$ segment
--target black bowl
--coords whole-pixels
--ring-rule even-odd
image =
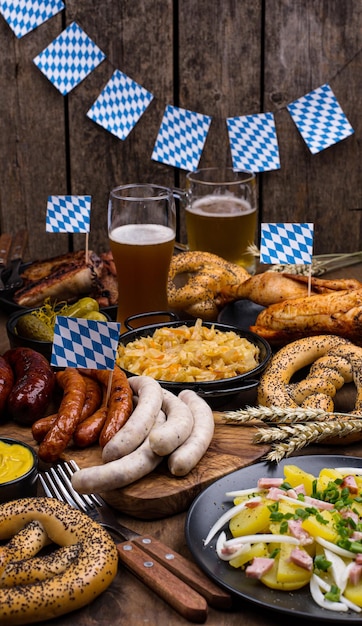
[[[21,441],[12,438],[2,437],[0,439],[1,441],[12,446],[16,444],[22,446],[31,452],[33,463],[30,469],[19,477],[10,481],[0,483],[0,504],[11,500],[34,496],[36,496],[38,475],[38,456],[32,447]]]
[[[240,329],[234,326],[216,322],[208,322],[204,321],[202,326],[213,327],[224,332],[232,331],[241,337],[246,339],[258,347],[260,351],[260,361],[257,367],[245,373],[229,378],[220,380],[196,382],[175,382],[163,380],[158,380],[162,387],[178,395],[183,389],[191,389],[206,400],[213,399],[222,398],[255,388],[259,383],[259,376],[264,370],[267,365],[272,353],[271,348],[267,341],[253,332]],[[153,324],[130,330],[120,335],[119,342],[124,345],[143,337],[147,337],[152,336],[156,329],[165,327],[172,328],[183,326],[195,326],[195,320],[179,320],[172,322]],[[125,370],[127,377],[134,376],[132,372]]]
[[[52,341],[42,341],[24,337],[18,334],[16,330],[16,326],[20,317],[24,316],[37,309],[22,309],[11,314],[6,323],[6,328],[9,341],[11,348],[26,347],[36,351],[40,353],[50,361],[52,352]]]

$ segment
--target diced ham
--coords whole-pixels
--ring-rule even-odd
[[[296,538],[300,541],[302,545],[313,543],[314,539],[302,526],[302,520],[297,520],[289,519],[288,522],[288,527],[290,534]]]
[[[355,558],[355,562],[358,564],[362,564],[362,554],[360,553],[358,553]]]
[[[294,491],[298,494],[296,495],[302,494],[306,495],[306,492],[304,484],[300,484],[294,488]]]
[[[345,477],[344,476],[342,483],[342,487],[346,487],[351,492],[349,493],[357,494],[358,492],[358,486],[355,478],[353,475],[349,475]]]
[[[309,504],[314,507],[321,510],[330,510],[334,509],[334,505],[332,503],[321,500],[319,500],[310,496],[305,496],[304,502]]]
[[[357,513],[353,511],[345,510],[346,511],[341,511],[341,516],[345,519],[351,519],[356,525],[359,521],[359,517]]]
[[[255,508],[261,505],[261,501],[251,500],[252,501],[247,501],[245,504],[245,508],[249,508],[250,509]]]
[[[274,562],[274,559],[266,557],[254,557],[252,563],[246,568],[245,572],[247,577],[259,579],[263,577],[273,566]]]
[[[362,574],[362,564],[356,563],[356,562],[350,567],[349,571],[349,575],[348,578],[350,583],[356,586],[359,582]]]
[[[279,500],[281,496],[285,496],[286,494],[286,492],[281,489],[280,489],[277,487],[274,487],[270,488],[267,495],[268,499],[272,500],[277,501]]]
[[[352,535],[351,536],[351,540],[356,541],[361,541],[362,539],[362,531],[353,531]],[[358,554],[357,556],[359,556]],[[361,556],[362,558],[362,555]]]
[[[297,491],[296,493],[295,489],[290,489],[286,491],[286,495],[291,498],[296,499],[297,499]]]
[[[313,559],[306,551],[297,547],[292,550],[290,556],[290,560],[296,565],[308,571],[312,571],[313,565]]]
[[[283,484],[284,480],[283,478],[272,478],[264,477],[259,479],[257,484],[260,489],[269,489],[275,487],[279,487]]]

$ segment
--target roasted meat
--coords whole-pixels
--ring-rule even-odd
[[[30,265],[23,273],[24,285],[14,295],[14,302],[21,306],[30,307],[40,306],[48,298],[52,301],[67,301],[78,298],[91,292],[95,281],[102,271],[102,259],[95,253],[89,250],[87,260],[85,251],[83,250],[74,253],[70,253],[44,261],[38,261]]]
[[[258,315],[255,325],[250,327],[252,331],[263,337],[273,345],[282,345],[303,337],[324,334],[331,334],[341,336],[357,344],[362,346],[362,289],[335,291],[335,292],[291,299],[269,306]]]

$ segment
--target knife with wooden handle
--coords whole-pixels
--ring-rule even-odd
[[[5,287],[4,286],[1,276],[2,271],[7,264],[9,254],[11,246],[12,238],[10,234],[5,233],[0,236],[0,289]]]
[[[24,254],[28,240],[28,231],[25,229],[20,229],[15,235],[12,240],[11,248],[10,253],[10,261],[21,260],[23,259]]]
[[[121,561],[145,584],[177,611],[181,615],[191,622],[199,623],[203,623],[207,620],[208,609],[206,600],[198,593],[162,565],[156,560],[151,560],[150,556],[137,546],[133,541],[117,544],[118,553]]]
[[[140,547],[152,557],[203,596],[209,605],[215,608],[222,609],[230,608],[232,604],[232,598],[230,594],[217,585],[203,573],[197,565],[180,554],[153,537],[142,535],[133,539],[132,542]]]

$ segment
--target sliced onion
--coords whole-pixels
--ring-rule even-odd
[[[360,607],[345,597],[345,596],[341,595],[340,598],[340,602],[346,605],[347,607],[356,612],[360,612],[362,611],[361,607]],[[330,591],[331,585],[315,574],[313,574],[317,584],[318,584],[320,588],[326,592]],[[324,607],[327,608],[329,607]]]
[[[332,552],[339,555],[339,556],[351,559],[354,559],[356,555],[355,554],[340,547],[320,537],[316,536],[315,541]]]
[[[266,490],[265,489],[261,489],[257,487],[253,487],[255,488],[250,488],[241,490],[226,492],[225,496],[230,497],[235,497],[251,495],[251,494],[256,493],[266,492]]]
[[[267,543],[288,543],[296,545],[300,545],[300,540],[292,536],[283,534],[281,535],[269,533],[267,534],[261,534],[247,535],[238,537],[225,541],[225,546],[231,546],[246,543],[250,543],[250,544],[262,542]]]
[[[362,468],[348,467],[340,467],[334,469],[342,474],[343,474],[362,475]]]
[[[227,554],[223,553],[223,549],[226,543],[226,534],[223,530],[219,536],[216,545],[216,551],[219,558],[224,561],[229,561],[235,558],[241,554],[246,552],[251,549],[251,544],[245,543],[235,545],[235,550],[231,554]]]
[[[346,573],[346,564],[343,560],[341,556],[330,550],[324,547],[324,551],[326,559],[331,562],[331,572],[334,579],[335,583],[341,591],[343,593],[347,584],[348,576]]]
[[[218,531],[221,530],[225,523],[229,521],[238,513],[244,509],[249,503],[256,502],[260,502],[262,501],[261,497],[257,496],[239,504],[231,508],[224,513],[215,523],[210,530],[204,542],[205,547],[207,545]]]
[[[326,589],[324,581],[314,574],[313,574],[310,580],[310,592],[314,601],[320,606],[328,610],[345,612],[349,610],[346,604],[341,602],[333,602],[325,599],[324,595],[321,590],[320,580],[323,584],[323,588],[327,591],[328,591],[330,587],[328,584],[328,589]]]

